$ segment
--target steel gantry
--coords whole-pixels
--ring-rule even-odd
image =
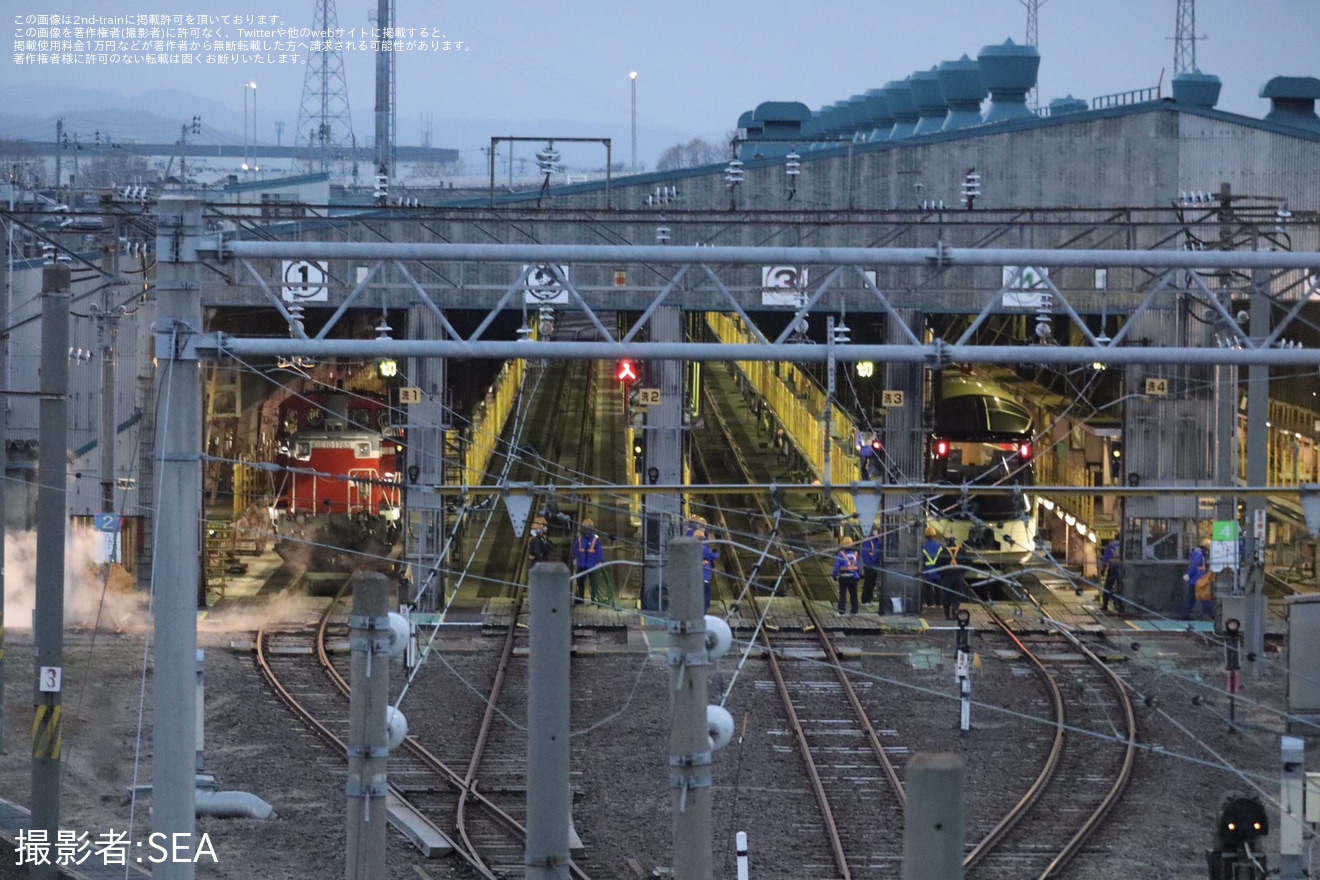
[[[936,367],[951,363],[1170,364],[1320,366],[1320,350],[1277,348],[1278,339],[1318,290],[1320,254],[1264,251],[1173,251],[913,248],[695,247],[579,245],[333,243],[227,241],[217,236],[211,245],[199,241],[198,254],[220,261],[239,259],[289,325],[291,339],[243,339],[224,334],[202,334],[193,341],[206,356],[294,356],[550,358],[590,359],[628,357],[825,362],[827,352],[789,342],[790,328],[816,310],[837,308],[883,313],[906,341],[892,345],[848,345],[834,355],[841,361],[917,362]],[[1043,274],[1036,276],[1027,296],[1022,296],[1021,267],[1138,268],[1157,272],[1133,308],[1109,311],[1132,319],[1155,307],[1173,289],[1197,297],[1215,317],[1222,337],[1216,346],[1129,346],[1124,329],[1111,338],[1095,336],[1080,316],[1096,309],[1094,301],[1075,307],[1072,296]],[[976,317],[957,340],[923,342],[924,328],[910,325],[901,310],[913,306],[903,295],[881,289],[866,273],[878,266],[937,267],[1017,267],[1008,284],[985,292],[965,309]],[[429,340],[331,340],[329,336],[341,317],[362,298],[383,264],[395,265],[416,297],[392,305],[422,304],[437,316],[448,338]],[[295,260],[350,259],[373,263],[314,338],[307,337],[300,310],[292,310],[249,261],[276,258]],[[416,281],[405,262],[523,264],[513,280],[487,309],[487,315],[466,339],[443,317],[443,296]],[[563,291],[566,307],[586,313],[601,341],[571,342],[490,339],[484,336],[499,313],[524,307],[532,271],[543,269]],[[1265,334],[1248,333],[1197,271],[1280,270],[1302,275],[1285,315]],[[674,275],[640,310],[640,315],[626,331],[616,337],[596,313],[624,308],[606,292],[581,290],[561,267],[575,264],[672,266]],[[657,310],[667,304],[694,311],[729,311],[740,315],[758,341],[748,345],[647,341],[643,329]],[[1042,309],[1069,318],[1085,345],[980,346],[971,342],[976,329],[992,314],[1038,315]],[[753,305],[747,290],[722,282],[720,269],[781,265],[825,270],[820,283],[793,291],[794,305]],[[769,338],[748,315],[753,311],[792,315],[787,328]],[[1257,285],[1231,291],[1234,297],[1270,297]],[[861,288],[844,293],[837,289],[841,278],[853,278]]]

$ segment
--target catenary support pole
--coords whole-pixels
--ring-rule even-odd
[[[963,876],[963,817],[962,798],[964,762],[960,756],[949,753],[922,753],[915,754],[907,766],[907,805],[903,831],[904,849],[903,880],[960,880]]]
[[[349,622],[351,651],[349,740],[348,745],[346,880],[383,880],[388,876],[386,862],[387,727],[389,656],[389,581],[383,574],[368,572],[354,575],[352,584],[353,604]]]
[[[31,782],[31,829],[44,831],[49,841],[55,841],[60,824],[64,589],[64,566],[67,489],[67,408],[69,313],[71,274],[68,266],[56,263],[43,269],[40,399],[39,410],[39,449],[35,618],[34,709]],[[58,871],[52,859],[50,864],[32,865],[29,876],[37,880],[55,879]]]
[[[115,473],[116,422],[115,417],[116,344],[118,325],[114,299],[119,279],[119,221],[114,209],[112,196],[106,195],[101,200],[106,231],[102,245],[102,268],[107,278],[96,315],[101,373],[99,446],[100,458],[101,512],[114,512],[116,508],[114,494],[116,486]],[[121,537],[116,533],[116,547]],[[107,565],[115,560],[107,559]]]
[[[571,808],[570,765],[570,673],[572,601],[568,567],[561,563],[538,563],[532,569],[529,596],[531,616],[529,651],[527,786],[527,841],[525,859],[527,880],[566,880],[569,876]]]
[[[701,563],[702,542],[692,538],[675,538],[670,540],[663,574],[669,590],[670,607],[667,627],[672,638],[668,659],[671,676],[672,720],[670,743],[671,810],[673,822],[673,877],[677,880],[712,880],[712,753],[707,721],[707,655]]]
[[[186,351],[188,339],[202,328],[200,285],[196,248],[203,231],[200,199],[166,195],[158,201],[156,292],[155,355],[158,366],[155,459],[157,486],[153,547],[162,550],[154,555],[152,577],[155,650],[153,680],[153,833],[195,843],[195,662],[197,642],[196,615],[201,584],[202,472],[202,388],[199,362]],[[190,861],[170,859],[152,867],[156,880],[192,880],[196,873]]]

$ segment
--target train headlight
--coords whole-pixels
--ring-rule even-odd
[[[1033,454],[1033,448],[1031,442],[1024,442],[1019,446],[1018,451],[1019,458],[1023,461],[1027,461],[1031,459]]]
[[[948,456],[950,447],[948,440],[940,439],[934,443],[934,449],[935,457],[940,458],[945,458]]]

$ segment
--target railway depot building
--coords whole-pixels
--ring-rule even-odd
[[[796,102],[767,101],[739,119],[738,163],[552,188],[538,204],[538,193],[501,194],[467,203],[289,220],[288,211],[260,226],[262,235],[328,241],[602,243],[751,246],[1162,249],[1320,250],[1320,80],[1281,76],[1261,88],[1269,110],[1261,119],[1216,110],[1217,80],[1196,74],[1175,76],[1171,97],[1150,89],[1083,102],[1064,99],[1039,116],[1024,105],[1035,79],[1034,48],[987,45],[976,61],[949,62],[955,74],[978,64],[987,95],[941,98],[941,71],[919,73],[814,112]],[[102,485],[111,481],[140,546],[149,539],[154,437],[153,297],[148,289],[115,316],[115,474],[100,474],[101,371],[91,366],[106,343],[107,322],[75,318],[70,346],[87,364],[70,370],[71,514],[85,519],[102,508]],[[1114,445],[1096,434],[1079,437],[1056,467],[1060,479],[1080,476],[1106,486],[1133,473],[1150,482],[1223,482],[1227,459],[1203,438],[1235,435],[1236,411],[1210,369],[1191,366],[1130,373],[1111,396],[1122,397],[1137,379],[1164,378],[1193,390],[1181,398],[1126,407],[1122,470],[1106,466]],[[980,310],[985,296],[1006,286],[1002,267],[875,267],[875,284],[913,325],[956,336]],[[1049,279],[1085,320],[1112,335],[1145,295],[1150,274],[1137,269],[1060,268]],[[36,392],[40,342],[41,259],[16,264],[9,387]],[[217,376],[208,408],[208,435],[225,457],[242,457],[260,434],[261,393]],[[33,523],[38,401],[12,398],[7,471],[28,481],[29,491],[10,491],[7,516],[14,527]],[[572,266],[573,281],[600,307],[642,311],[663,283],[642,267]],[[1141,318],[1141,344],[1215,345],[1215,333],[1187,311],[1205,293],[1189,281]],[[201,292],[209,325],[241,333],[254,307],[269,305],[259,284],[232,267],[205,280]],[[489,307],[516,277],[517,267],[474,263],[444,282],[444,308],[455,313]],[[358,329],[369,333],[385,304],[400,317],[395,334],[426,339],[424,312],[408,285],[385,272],[363,300]],[[844,283],[820,309],[846,309],[859,340],[884,341],[882,309],[861,285]],[[90,265],[74,265],[74,312],[99,299],[106,249],[86,238],[62,242]],[[760,273],[745,267],[722,277],[747,312],[787,321],[793,309],[764,305]],[[115,239],[155,244],[149,207],[112,203],[105,215],[117,214]],[[325,309],[338,308],[361,276],[359,262],[330,260]],[[985,323],[982,333],[1020,341],[1030,337],[1035,315],[1004,308]],[[1309,273],[1292,271],[1269,278],[1278,310],[1308,296]],[[1277,375],[1270,396],[1302,410],[1315,407],[1308,383]],[[1310,303],[1288,338],[1306,347],[1320,345],[1320,316]],[[921,370],[878,371],[876,388],[896,383],[921,400]],[[1199,519],[1201,513],[1171,498],[1144,511],[1146,519]],[[1298,474],[1315,467],[1315,424],[1296,432]],[[1251,279],[1227,276],[1201,279],[1233,308],[1234,291]],[[122,254],[117,269],[152,279],[150,255]],[[700,291],[677,290],[671,301],[692,312],[710,301]],[[1102,502],[1091,513],[1091,525],[1117,526],[1117,511]],[[279,284],[279,260],[251,261],[267,284]],[[913,423],[907,443],[916,455],[922,426]],[[1067,320],[1058,323],[1058,345],[1070,342]],[[896,452],[904,443],[896,427],[888,442]],[[257,332],[283,332],[264,317]],[[213,223],[225,228],[224,208],[216,205]],[[1161,429],[1180,426],[1171,443]]]

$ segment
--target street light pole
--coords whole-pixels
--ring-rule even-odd
[[[252,90],[252,163],[259,172],[258,147],[259,141],[257,119],[257,85],[254,81],[249,83]]]
[[[638,74],[635,70],[629,73],[631,84],[631,169],[632,173],[636,174],[638,169],[637,162],[637,142],[636,99],[636,83]]]
[[[253,81],[246,81],[244,85],[244,94],[245,98],[244,117],[245,138],[243,170],[247,172],[256,166],[257,119],[256,110],[256,92],[257,84]],[[247,97],[249,88],[252,92],[252,108],[251,115],[252,127],[251,150],[249,153],[248,128],[248,106]]]

